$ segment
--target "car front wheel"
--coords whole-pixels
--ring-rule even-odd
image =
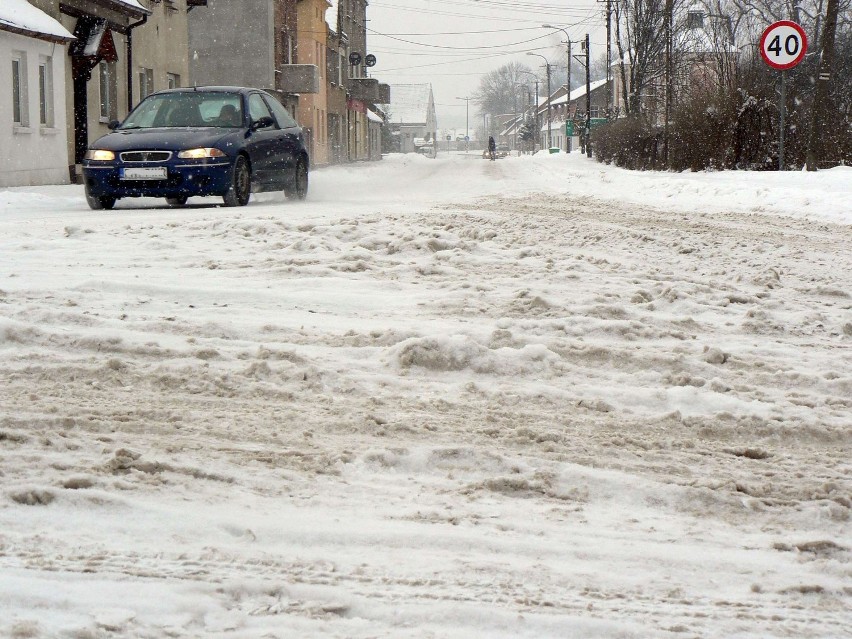
[[[251,174],[249,165],[245,156],[239,155],[236,160],[234,166],[231,185],[228,191],[224,196],[224,204],[229,207],[244,206],[248,203],[251,192]]]
[[[284,192],[289,199],[298,200],[304,200],[307,196],[309,181],[308,165],[304,158],[300,158],[296,164],[293,181],[293,185]]]
[[[114,206],[117,198],[108,196],[96,196],[90,195],[87,191],[86,198],[88,204],[92,210],[111,210]]]
[[[181,207],[185,205],[187,201],[188,197],[186,196],[177,196],[173,197],[166,197],[166,203],[173,207]]]

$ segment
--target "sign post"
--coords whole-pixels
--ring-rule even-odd
[[[784,171],[784,152],[786,108],[786,71],[798,65],[804,57],[807,50],[807,37],[803,28],[797,23],[785,20],[773,23],[763,31],[759,46],[760,52],[766,64],[772,68],[781,72],[780,79],[779,130],[779,158],[778,163],[779,171]]]

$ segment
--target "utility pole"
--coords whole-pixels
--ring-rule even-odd
[[[590,37],[587,32],[585,39],[585,46],[586,86],[586,124],[585,133],[586,145],[585,143],[587,157],[592,158],[592,151],[590,142],[591,120],[590,67]]]
[[[464,100],[466,103],[466,118],[465,141],[466,142],[465,149],[466,154],[469,150],[469,103],[470,97],[456,97],[457,100]]]
[[[606,115],[609,117],[612,104],[611,71],[611,15],[612,13],[611,0],[607,0],[606,13],[606,27],[607,35],[606,58]]]
[[[665,74],[666,78],[665,97],[664,126],[664,163],[667,170],[669,166],[669,128],[671,113],[671,109],[673,98],[673,62],[672,58],[673,54],[673,0],[666,0],[665,9]]]
[[[808,171],[816,171],[819,158],[822,154],[822,138],[826,116],[825,112],[828,105],[834,54],[836,29],[839,7],[839,0],[828,0],[826,12],[826,19],[823,35],[820,41],[821,50],[817,81],[812,110],[810,128],[806,156],[806,167]]]
[[[546,62],[546,72],[547,90],[548,94],[547,99],[547,111],[546,116],[548,129],[547,133],[548,151],[552,148],[552,137],[551,114],[551,98],[552,94],[551,85],[551,73],[550,64]]]
[[[568,56],[567,69],[567,88],[570,97],[571,88],[572,74],[572,43],[570,39],[568,39],[567,44],[567,52]]]
[[[570,95],[572,88],[571,84],[572,44],[570,34],[563,28],[548,24],[543,24],[542,27],[561,31],[566,35],[567,54],[568,58],[567,63],[567,90],[568,94],[567,99],[567,107],[570,112]],[[572,150],[572,139],[569,135],[567,138],[567,151],[569,154]]]
[[[538,111],[539,101],[539,77],[530,71],[520,71],[523,73],[533,76],[535,83],[535,107],[533,112],[534,114],[535,138],[533,142],[533,152],[535,152],[535,148],[539,141],[540,137],[540,123]]]
[[[569,35],[567,39],[567,51],[568,55],[567,70],[567,90],[566,117],[570,117],[571,101],[571,79],[572,57],[572,43]],[[572,146],[573,136],[567,136],[567,152],[572,153]]]
[[[533,153],[535,153],[535,146],[539,139],[540,135],[540,123],[538,110],[539,98],[539,81],[536,77],[535,84],[535,98],[534,115],[535,137],[533,141]]]
[[[548,151],[552,146],[551,110],[551,77],[550,64],[546,57],[540,54],[529,52],[526,54],[529,55],[539,57],[545,60],[547,88],[547,111],[546,115],[547,121],[547,135]]]

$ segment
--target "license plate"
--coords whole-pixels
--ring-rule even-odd
[[[120,178],[124,180],[163,180],[167,179],[167,169],[164,167],[139,167],[137,168],[122,168],[120,171]]]

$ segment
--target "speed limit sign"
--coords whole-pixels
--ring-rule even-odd
[[[803,28],[797,23],[790,21],[778,21],[769,26],[763,33],[760,42],[760,52],[765,62],[774,69],[783,71],[794,67],[800,63],[807,51],[807,37]]]

